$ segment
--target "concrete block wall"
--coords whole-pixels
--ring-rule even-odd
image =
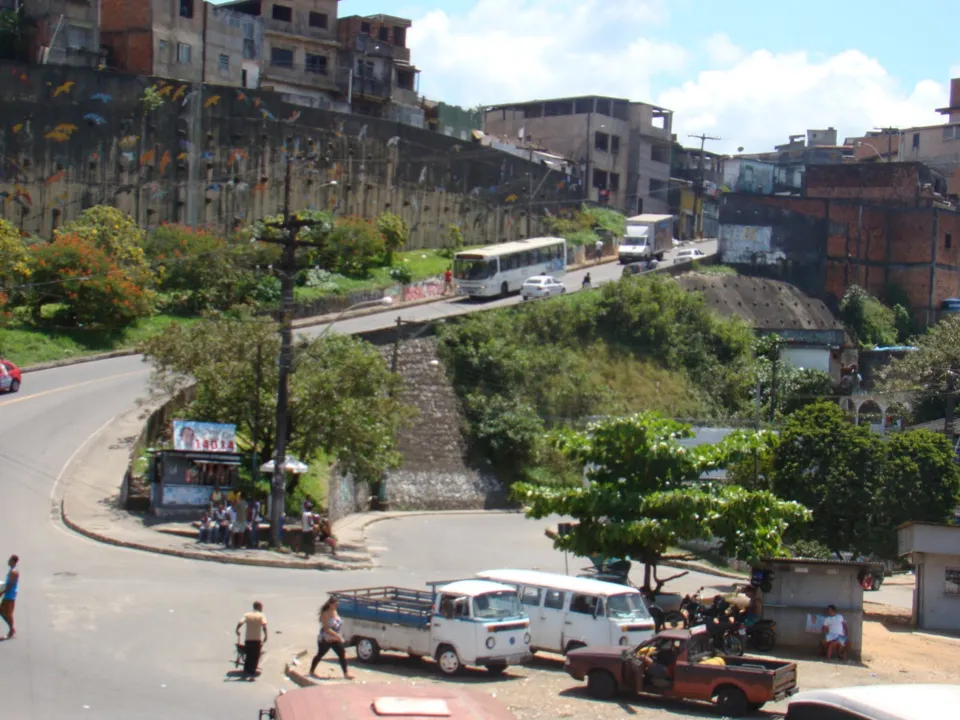
[[[28,233],[49,238],[52,230],[94,204],[112,204],[132,215],[144,226],[191,221],[191,204],[197,203],[196,222],[226,233],[245,222],[282,211],[285,153],[315,158],[293,165],[292,209],[329,209],[340,215],[375,216],[386,210],[402,215],[411,228],[408,248],[442,246],[448,225],[458,224],[469,243],[486,244],[521,238],[525,233],[525,197],[531,172],[534,186],[541,188],[532,232],[541,234],[544,211],[580,206],[580,190],[570,182],[541,182],[547,167],[430,131],[389,121],[287,104],[275,93],[212,85],[198,86],[183,82],[58,66],[25,66],[0,61],[0,82],[8,124],[0,128],[0,150],[6,159],[0,177],[1,215]],[[166,103],[153,115],[144,118],[140,101],[145,87],[157,86]]]

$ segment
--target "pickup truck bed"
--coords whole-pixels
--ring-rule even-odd
[[[346,590],[333,593],[339,600],[339,614],[344,618],[393,625],[401,625],[421,629],[427,628],[430,623],[434,600],[432,592],[388,586],[353,590]]]

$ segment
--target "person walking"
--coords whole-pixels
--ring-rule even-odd
[[[592,280],[589,272],[585,274],[585,275],[582,281],[582,290],[587,290],[591,289],[592,285]]]
[[[344,639],[340,633],[342,622],[337,610],[338,604],[337,598],[332,596],[322,606],[319,613],[320,629],[318,637],[318,650],[312,661],[310,669],[310,675],[316,677],[315,672],[316,667],[328,651],[332,649],[337,656],[345,679],[354,679],[349,672],[346,656]]]
[[[444,274],[444,294],[446,295],[452,293],[453,289],[453,275],[452,268],[448,267]]]
[[[239,644],[241,628],[245,627],[244,646],[245,654],[243,674],[250,676],[256,675],[262,648],[268,637],[267,621],[263,613],[263,604],[256,600],[253,604],[253,611],[246,613],[236,627],[236,632]]]
[[[14,619],[15,604],[17,599],[20,574],[18,568],[19,559],[17,555],[11,555],[8,561],[9,570],[5,581],[2,587],[2,600],[0,600],[0,615],[8,626],[9,630],[8,634],[1,639],[5,640],[12,639],[16,633]]]
[[[603,248],[604,244],[602,240],[598,239],[595,244],[596,262],[598,263],[602,260]]]

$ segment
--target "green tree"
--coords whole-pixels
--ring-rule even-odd
[[[376,225],[378,231],[383,238],[386,252],[384,264],[389,267],[393,265],[393,253],[401,251],[408,239],[410,231],[407,223],[401,216],[390,212],[384,212],[378,217]]]
[[[153,292],[144,285],[141,277],[119,266],[109,254],[81,236],[61,234],[51,243],[32,246],[28,267],[32,281],[28,301],[37,322],[41,321],[43,305],[59,304],[56,321],[69,326],[89,325],[113,329],[122,328],[151,313],[153,308]]]
[[[833,384],[829,374],[822,371],[806,368],[799,368],[781,358],[781,351],[787,345],[779,335],[772,334],[757,340],[756,379],[760,393],[761,414],[763,418],[778,417],[791,413],[832,393]]]
[[[520,398],[475,393],[467,397],[465,407],[475,451],[482,457],[490,460],[501,479],[509,482],[522,475],[531,463],[544,431],[544,424],[533,407]]]
[[[893,434],[885,445],[886,454],[882,485],[873,523],[875,534],[875,553],[892,559],[897,557],[897,527],[907,521],[945,523],[952,517],[960,499],[960,472],[951,443],[943,434],[925,430]]]
[[[76,219],[66,223],[54,232],[54,238],[71,235],[79,237],[101,250],[129,275],[134,283],[146,287],[153,283],[154,277],[144,251],[145,233],[130,216],[111,206],[99,205],[84,210]]]
[[[861,347],[870,348],[878,346],[890,346],[896,344],[898,337],[897,318],[893,311],[858,285],[851,285],[846,290],[840,304],[840,316],[848,331],[854,336]]]
[[[30,276],[29,253],[18,229],[12,224],[0,217],[0,316],[6,317],[10,308],[21,302],[25,294],[22,285]]]
[[[806,520],[809,513],[798,503],[781,501],[768,492],[752,491],[736,486],[719,486],[699,482],[704,472],[721,468],[766,442],[763,434],[740,432],[729,435],[722,443],[687,448],[678,440],[693,435],[689,426],[647,412],[631,416],[601,421],[582,432],[564,432],[557,437],[559,448],[586,470],[587,485],[575,487],[545,487],[524,483],[515,484],[513,494],[524,506],[527,517],[541,519],[555,514],[574,518],[578,521],[570,535],[555,538],[555,546],[582,556],[627,557],[645,563],[644,586],[651,590],[656,567],[667,548],[683,540],[717,538],[726,554],[750,561],[783,553],[782,536],[792,524]]]
[[[948,315],[913,342],[916,350],[905,354],[902,358],[892,360],[889,366],[882,371],[881,387],[885,390],[915,390],[922,395],[921,400],[934,398],[941,399],[947,394],[951,373],[960,372],[960,315]],[[953,382],[954,386],[960,388],[960,382]],[[941,408],[940,417],[944,417]]]
[[[772,490],[779,497],[799,502],[813,511],[813,520],[796,534],[796,539],[819,540],[836,553],[844,551],[869,554],[872,544],[872,512],[881,487],[884,464],[884,451],[881,437],[868,428],[853,425],[837,405],[829,402],[819,402],[801,409],[788,417],[781,431],[773,462]]]

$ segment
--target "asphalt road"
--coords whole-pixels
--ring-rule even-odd
[[[543,535],[544,525],[510,514],[458,517],[414,517],[381,523],[371,528],[371,542],[383,566],[375,571],[320,573],[223,565],[163,557],[98,544],[62,528],[50,501],[64,469],[93,434],[147,393],[149,367],[138,357],[126,357],[27,374],[20,393],[0,398],[0,556],[21,555],[21,587],[17,610],[18,637],[0,645],[0,716],[27,720],[208,718],[217,720],[250,717],[288,683],[282,676],[282,665],[295,651],[313,646],[316,610],[328,590],[379,584],[412,584],[467,575],[480,569],[508,565],[564,570],[564,559]],[[235,682],[231,675],[233,627],[255,598],[263,600],[273,636],[267,646],[263,676],[255,683]],[[481,304],[448,301],[341,322],[334,331],[353,332],[392,324],[398,314],[413,321],[460,313],[465,306],[486,307],[519,302],[512,298]],[[608,264],[591,270],[595,283],[620,276],[620,266]],[[688,576],[674,586],[680,591],[719,581],[708,577]],[[582,271],[565,278],[571,290],[579,287]]]

